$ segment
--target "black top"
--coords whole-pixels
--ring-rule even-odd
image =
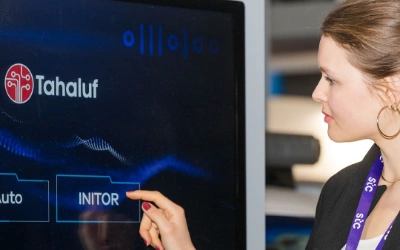
[[[359,202],[364,184],[370,170],[374,162],[381,152],[377,145],[373,145],[367,154],[361,162],[351,165],[340,171],[329,179],[323,188],[317,206],[314,226],[307,245],[306,250],[316,249],[320,250],[340,250],[346,243],[347,239],[352,223],[353,218]],[[384,246],[383,249],[400,249],[400,219],[396,219]],[[371,212],[386,189],[386,185],[380,185],[376,191],[369,213]]]

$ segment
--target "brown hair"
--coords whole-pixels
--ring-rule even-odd
[[[400,0],[349,0],[337,5],[326,17],[323,22],[321,29],[323,34],[332,38],[338,45],[345,49],[350,63],[364,73],[368,80],[380,80],[400,73]]]

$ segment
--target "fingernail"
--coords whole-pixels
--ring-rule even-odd
[[[147,202],[143,202],[142,205],[145,210],[149,210],[151,207],[151,205]]]
[[[148,244],[146,240],[144,239],[143,239],[146,246],[148,246]]]
[[[160,250],[159,246],[158,248],[157,246],[156,250]]]

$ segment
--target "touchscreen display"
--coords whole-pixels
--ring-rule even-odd
[[[236,233],[238,174],[238,156],[243,154],[238,144],[239,97],[244,93],[238,93],[238,82],[235,51],[235,16],[225,10],[156,4],[105,0],[56,0],[52,1],[6,0],[0,6],[0,74],[4,79],[0,94],[0,213],[1,249],[147,249],[138,233],[142,215],[141,202],[126,199],[125,192],[135,190],[157,190],[185,209],[192,240],[197,249],[235,249]]]

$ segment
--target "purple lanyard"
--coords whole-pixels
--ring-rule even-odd
[[[365,183],[362,193],[353,221],[347,241],[346,246],[346,250],[356,250],[358,246],[364,226],[364,223],[367,217],[377,186],[380,177],[382,172],[383,166],[383,161],[380,155],[375,161],[370,171]],[[392,227],[394,220],[393,221],[382,237],[376,249],[381,250]]]

